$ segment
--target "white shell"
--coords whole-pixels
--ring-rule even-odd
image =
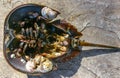
[[[57,17],[58,13],[55,11],[47,7],[43,7],[45,8],[42,8],[41,13],[43,17],[48,19],[51,20]]]
[[[38,71],[42,73],[46,73],[52,70],[53,68],[53,63],[49,60],[47,60],[42,63],[37,67],[37,71]]]
[[[36,66],[35,62],[32,60],[31,60],[27,62],[26,65],[26,69],[30,72],[34,72],[34,69]]]

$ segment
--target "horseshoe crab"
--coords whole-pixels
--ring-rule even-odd
[[[78,55],[80,52],[79,46],[93,46],[97,47],[116,48],[120,48],[118,47],[106,45],[89,43],[84,41],[81,41],[80,39],[82,35],[82,33],[77,31],[77,30],[74,26],[69,23],[65,21],[60,19],[61,20],[50,21],[57,17],[58,14],[60,14],[59,12],[55,10],[45,6],[33,4],[26,4],[24,5],[19,6],[11,11],[8,15],[5,21],[4,32],[4,55],[7,61],[11,66],[19,71],[29,74],[42,74],[47,73],[55,69],[56,67],[55,60],[58,59],[58,61],[63,61],[61,62],[67,61]]]

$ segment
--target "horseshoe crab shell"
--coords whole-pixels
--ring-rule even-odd
[[[67,40],[68,36],[67,32],[67,26],[71,28],[72,26],[71,26],[66,23],[61,23],[63,22],[57,23],[56,24],[57,20],[51,23],[50,24],[48,20],[50,20],[56,17],[58,13],[58,12],[54,10],[49,8],[50,12],[48,12],[48,14],[50,18],[47,17],[42,14],[45,7],[47,6],[43,6],[34,4],[27,4],[19,6],[11,11],[8,15],[5,21],[4,34],[4,55],[8,63],[14,68],[21,72],[29,74],[41,74],[46,73],[52,70],[54,66],[54,65],[52,61],[56,58],[61,57],[67,53],[67,49],[69,45],[69,40]],[[41,45],[41,41],[39,40],[40,39],[36,40],[39,33],[39,28],[40,30],[43,29],[44,31],[46,24],[48,28],[49,29],[47,29],[50,33],[55,34],[51,32],[61,31],[56,33],[59,35],[54,35],[57,37],[59,42],[54,42],[51,46],[57,45],[58,46],[55,47],[61,51],[61,53],[57,53],[57,51],[51,50],[49,51],[53,52],[50,54],[46,53],[41,54],[45,59],[46,57],[46,61],[45,61],[39,65],[36,63],[40,63],[38,62],[31,61],[32,58],[34,60],[36,52],[33,52],[37,50],[39,51],[40,49],[40,47],[45,45],[47,43],[43,42],[42,41],[42,45]],[[35,19],[40,20],[41,20],[42,24],[45,22],[47,22],[44,27],[41,27],[41,28],[35,24],[33,24],[33,23]],[[17,57],[16,52],[20,54],[20,57]],[[24,58],[25,62],[23,63],[21,62],[21,58],[23,60]],[[76,28],[75,30],[73,26],[73,34],[75,31],[76,33]],[[66,33],[62,35],[66,37],[62,37],[60,34],[62,33]],[[43,39],[45,34],[43,35],[40,35],[41,39],[42,37]],[[55,39],[50,37],[49,37],[50,40]],[[48,32],[46,31],[47,32],[42,31],[40,32],[44,33]],[[28,22],[31,24],[32,25],[28,25]],[[29,38],[32,39],[34,40],[29,40]],[[30,21],[26,21],[27,20],[28,20],[31,19]],[[38,23],[37,21],[38,25],[40,25],[39,22]],[[31,48],[29,51],[28,48]],[[63,49],[62,48],[62,46],[64,46]],[[35,47],[38,46],[39,48]],[[32,55],[30,54],[31,52],[32,54]],[[31,26],[34,25],[36,26]],[[26,37],[23,36],[25,35]],[[59,39],[60,36],[60,41]],[[63,42],[62,44],[60,43]],[[58,48],[60,48],[61,46],[61,49]],[[27,50],[28,52],[25,51]],[[37,61],[39,60],[38,58]],[[55,40],[57,40],[56,38]],[[60,44],[58,45],[56,44]],[[20,49],[20,53],[19,51]],[[41,17],[42,16],[44,17]],[[30,26],[32,27],[29,27]],[[32,36],[34,37],[31,37]],[[25,39],[27,40],[24,40]],[[48,41],[49,43],[49,40]],[[27,56],[29,57],[26,57]],[[50,59],[52,60],[49,60]]]
[[[10,12],[6,18],[4,25],[4,46],[3,44],[4,50],[4,55],[8,63],[15,69],[21,72],[29,74],[36,74],[34,75],[39,74],[40,76],[40,74],[51,71],[53,69],[52,67],[53,65],[51,61],[48,61],[49,64],[50,62],[50,67],[49,69],[44,66],[44,65],[48,64],[46,62],[44,63],[43,68],[41,64],[41,68],[45,69],[43,72],[41,69],[41,72],[35,70],[34,72],[29,72],[32,70],[36,68],[35,67],[34,65],[37,65],[32,63],[31,65],[30,59],[32,59],[29,56],[29,55],[24,56],[26,57],[23,56],[24,54],[25,49],[29,46],[24,44],[29,42],[29,40],[25,40],[27,41],[23,40],[19,41],[18,39],[25,39],[19,35],[20,36],[13,35],[16,33],[20,33],[21,29],[23,33],[27,31],[28,33],[26,34],[26,35],[30,36],[28,35],[32,33],[29,33],[31,31],[33,31],[35,33],[31,28],[28,29],[27,27],[27,30],[23,30],[25,29],[24,26],[26,23],[23,21],[22,20],[20,25],[15,24],[17,23],[16,22],[20,23],[19,21],[29,14],[29,17],[26,19],[33,19],[38,17],[39,16],[37,15],[42,16],[41,12],[42,8],[46,7],[46,6],[34,4],[23,4],[25,5],[21,5],[17,7]],[[18,47],[19,46],[20,46],[20,48],[23,52],[21,55],[22,57],[17,58],[15,53],[17,50],[15,51],[14,49]],[[30,46],[35,47],[34,43],[30,42],[32,43],[29,44]],[[21,59],[25,59],[26,62],[24,63],[21,62]],[[43,18],[41,19],[48,20],[50,19]],[[18,44],[22,41],[23,42],[19,45]],[[22,29],[19,27],[23,27]],[[32,56],[34,55],[30,56],[33,58]],[[29,57],[30,58],[29,59],[27,58]],[[30,67],[32,66],[32,69]],[[26,20],[25,18],[24,20]],[[23,47],[24,45],[24,49]],[[29,69],[30,71],[28,71]],[[53,16],[52,17],[53,19]],[[28,56],[28,57],[27,57],[26,56]],[[27,62],[28,61],[30,62]]]
[[[79,39],[82,35],[82,33],[77,31],[77,30],[74,26],[67,22],[63,20],[56,20],[51,22],[50,20],[54,19],[57,16],[58,12],[45,6],[38,5],[34,4],[27,4],[19,6],[10,12],[5,21],[4,32],[4,55],[7,61],[11,66],[19,71],[29,74],[39,74],[39,75],[44,73],[44,74],[49,72],[53,70],[54,68],[54,60],[55,62],[57,58],[59,63],[59,61],[67,61],[76,56],[80,53],[79,45],[80,46],[95,46],[100,47],[115,48],[117,47],[97,44],[88,43],[83,41],[80,41]],[[20,61],[24,59],[25,61],[24,63]]]

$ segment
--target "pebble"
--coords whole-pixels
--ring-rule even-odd
[[[27,62],[23,59],[19,60],[23,63],[25,63]]]
[[[15,58],[15,54],[11,54],[10,56],[11,58]]]

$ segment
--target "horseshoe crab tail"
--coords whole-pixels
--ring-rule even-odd
[[[101,44],[98,44],[87,42],[83,40],[83,41],[76,39],[72,39],[71,44],[73,48],[80,46],[84,46],[97,47],[110,48],[120,48],[119,46],[113,46]]]
[[[89,46],[94,47],[98,47],[111,48],[120,48],[120,47],[107,45],[100,44],[96,44],[83,41],[80,41],[79,44],[81,46]]]

